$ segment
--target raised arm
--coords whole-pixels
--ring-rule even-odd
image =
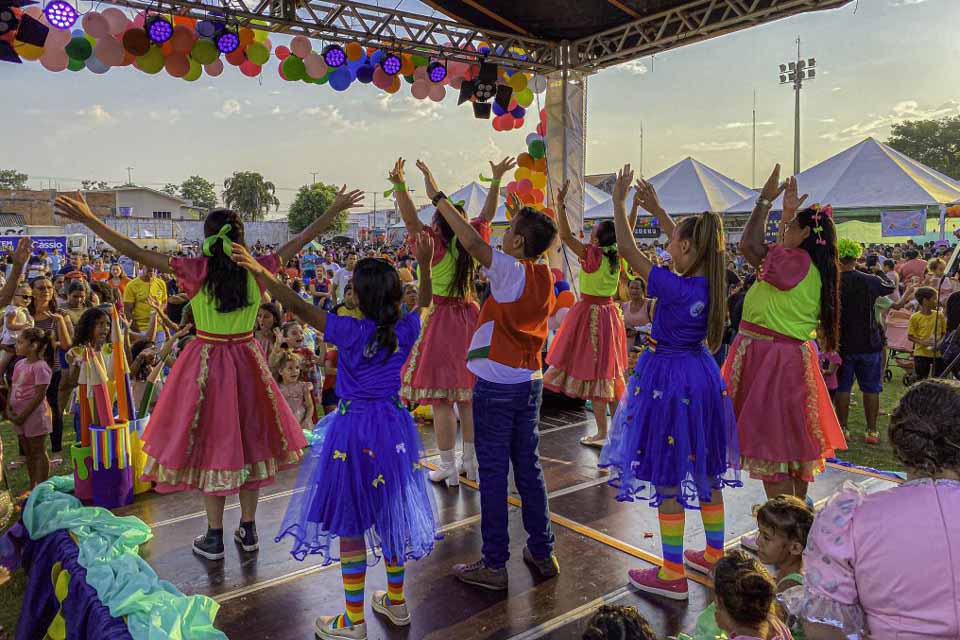
[[[340,213],[361,204],[363,200],[363,191],[357,190],[347,191],[347,186],[343,185],[334,200],[322,215],[317,218],[300,233],[281,247],[277,252],[283,265],[293,258],[311,241],[329,228]]]
[[[613,192],[614,220],[619,253],[639,277],[648,280],[653,264],[639,249],[633,234],[633,230],[629,225],[626,209],[626,198],[634,176],[631,166],[627,163],[618,173]]]
[[[466,251],[484,267],[489,268],[492,262],[493,250],[474,228],[450,202],[447,198],[443,197],[439,199],[436,205],[438,210],[450,226],[459,241]],[[427,195],[433,200],[440,192],[430,171],[426,164],[418,159],[417,166],[424,175]]]
[[[422,231],[415,237],[415,254],[419,267],[420,275],[417,306],[421,309],[426,309],[432,304],[432,259],[434,252],[434,246],[433,237],[428,233]]]
[[[565,209],[565,200],[569,184],[569,179],[563,183],[556,195],[557,217],[560,238],[563,242],[579,259],[583,259],[586,253],[586,249],[584,245],[574,234],[570,228]]]
[[[783,210],[780,221],[778,237],[782,239],[787,224],[795,218],[803,203],[808,197],[808,195],[798,196],[798,183],[795,176],[791,176],[784,181],[783,202]]]
[[[407,232],[411,237],[415,236],[421,232],[424,226],[417,216],[417,210],[409,193],[405,180],[405,159],[399,158],[390,172],[388,177],[393,186],[393,191],[396,198],[397,204]]]
[[[87,204],[81,192],[77,191],[75,197],[57,196],[55,203],[55,207],[58,214],[66,218],[83,224],[109,244],[120,253],[129,257],[142,264],[166,273],[172,272],[167,255],[146,249],[141,247],[125,236],[108,226],[93,213]]]
[[[500,185],[502,176],[512,169],[516,167],[516,162],[514,158],[507,157],[497,164],[490,162],[492,177],[489,190],[487,194],[481,214],[481,217],[488,222],[492,221],[495,215],[499,202]]]
[[[326,312],[305,302],[299,295],[287,286],[280,282],[243,247],[238,243],[234,243],[232,257],[235,262],[252,273],[260,283],[270,291],[275,300],[279,301],[287,311],[297,316],[321,332],[325,331]]]
[[[741,253],[748,262],[755,268],[759,268],[768,251],[765,241],[765,233],[767,217],[774,201],[784,189],[785,185],[780,185],[780,165],[777,164],[764,186],[760,196],[745,226],[738,246]]]
[[[662,206],[657,195],[654,186],[649,182],[641,179],[636,181],[635,189],[634,208],[632,214],[632,221],[634,226],[636,222],[637,206],[641,207],[656,217],[660,228],[667,237],[671,238],[676,224]],[[631,231],[635,227],[631,226]]]
[[[24,266],[28,260],[32,250],[32,241],[28,238],[24,238],[18,244],[12,256],[13,259],[10,274],[2,288],[0,288],[0,306],[5,307],[11,304],[12,300],[20,281]]]

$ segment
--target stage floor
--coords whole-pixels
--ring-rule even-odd
[[[656,511],[644,504],[617,502],[604,474],[596,466],[599,451],[579,445],[579,438],[593,431],[593,420],[585,411],[544,408],[541,424],[541,458],[550,498],[550,506],[561,573],[557,580],[537,580],[521,559],[525,539],[516,494],[510,497],[511,540],[510,585],[508,592],[488,592],[462,585],[449,574],[451,565],[478,559],[481,549],[479,492],[468,482],[458,488],[434,487],[445,537],[427,559],[407,565],[406,596],[412,612],[412,625],[404,630],[391,627],[367,605],[368,638],[524,640],[538,638],[579,639],[587,617],[602,603],[635,605],[661,636],[690,630],[712,596],[707,579],[694,574],[687,604],[638,594],[627,585],[626,570],[661,563]],[[252,555],[241,551],[227,535],[225,561],[209,563],[190,553],[191,539],[206,530],[200,494],[140,495],[134,504],[116,511],[120,515],[135,515],[152,526],[154,537],[141,551],[160,576],[188,594],[208,594],[222,605],[215,624],[234,640],[311,639],[315,616],[342,612],[343,594],[338,563],[324,567],[316,556],[299,563],[289,555],[290,541],[272,542],[295,484],[296,470],[283,473],[279,482],[263,491],[257,515],[262,550]],[[725,492],[727,547],[737,546],[740,537],[756,530],[751,506],[764,501],[761,483],[747,480],[743,488]],[[888,480],[831,466],[811,488],[811,496],[821,503],[847,480],[873,491],[893,486]],[[687,517],[686,540],[690,548],[702,548],[705,540],[697,513]],[[387,587],[382,563],[367,571],[367,594]],[[226,503],[225,530],[229,535],[239,522],[239,507],[235,496]],[[435,452],[432,428],[420,428],[428,453]]]

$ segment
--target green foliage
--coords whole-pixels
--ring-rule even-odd
[[[180,188],[177,184],[167,183],[162,187],[161,191],[171,196],[180,197]]]
[[[289,228],[292,233],[299,233],[326,211],[335,198],[338,192],[338,187],[321,183],[316,183],[312,185],[305,185],[300,188],[290,208],[288,215]],[[339,214],[333,224],[326,232],[340,233],[346,228],[348,211],[344,211]]]
[[[192,176],[182,182],[179,188],[179,195],[185,199],[192,201],[195,206],[202,209],[211,209],[217,206],[217,196],[214,183],[200,176]]]
[[[82,190],[86,191],[89,190],[101,190],[109,188],[107,181],[99,180],[82,180]]]
[[[2,169],[0,172],[0,189],[4,189],[21,190],[25,188],[28,179],[28,175],[13,169]]]
[[[254,221],[263,220],[271,207],[279,209],[279,201],[275,195],[276,187],[272,182],[266,181],[259,172],[234,172],[232,177],[225,179],[224,184],[223,199],[226,206],[240,214],[241,218],[247,221]]]
[[[909,121],[893,125],[887,144],[897,150],[954,179],[960,179],[960,115],[936,120],[921,120]]]

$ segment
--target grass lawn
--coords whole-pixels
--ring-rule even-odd
[[[852,405],[850,411],[850,428],[849,449],[839,453],[839,457],[859,465],[885,470],[902,471],[902,467],[894,457],[885,436],[892,411],[904,391],[901,370],[894,368],[894,381],[885,384],[885,390],[881,397],[881,413],[879,423],[882,439],[880,445],[868,445],[864,443],[865,423],[862,400],[857,392],[853,397],[857,405]],[[25,575],[22,570],[15,573],[11,581],[0,587],[0,640],[6,640],[13,637],[21,606],[25,585]],[[17,439],[8,423],[2,423],[1,430],[5,460],[9,463],[17,454]],[[19,467],[9,473],[10,487],[15,497],[28,489],[28,480],[25,468]],[[65,419],[64,448],[67,452],[74,439],[72,416]],[[72,465],[68,457],[64,464],[51,472],[60,475],[72,472]]]

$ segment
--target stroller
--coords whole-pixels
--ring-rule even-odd
[[[913,344],[908,337],[908,330],[909,320],[912,312],[906,309],[895,310],[891,308],[886,317],[887,362],[885,367],[884,378],[889,383],[893,378],[893,371],[890,367],[889,359],[892,358],[898,367],[904,371],[903,382],[904,386],[909,386],[914,380]]]

